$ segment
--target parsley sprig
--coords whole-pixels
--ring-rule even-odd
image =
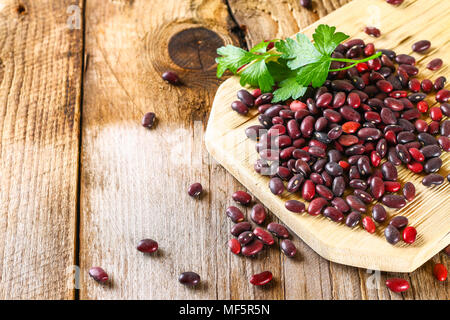
[[[216,59],[217,65],[217,77],[220,78],[227,69],[240,76],[240,82],[242,86],[247,85],[258,87],[264,92],[272,92],[275,84],[279,87],[274,91],[273,102],[284,101],[291,98],[298,99],[304,95],[308,86],[319,87],[326,81],[329,72],[339,71],[349,69],[360,63],[374,59],[380,56],[381,52],[360,60],[337,58],[331,56],[337,46],[350,37],[342,32],[336,32],[336,28],[328,25],[318,25],[313,36],[314,44],[303,34],[297,34],[294,39],[289,38],[285,40],[276,39],[259,43],[249,51],[230,45],[219,48],[217,52],[221,56]],[[342,68],[329,70],[333,60],[349,64]],[[274,44],[274,48],[268,49],[270,43]]]

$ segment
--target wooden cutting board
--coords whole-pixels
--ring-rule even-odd
[[[416,198],[400,210],[388,209],[389,218],[400,214],[408,217],[411,226],[416,227],[418,234],[416,242],[410,245],[400,242],[393,246],[384,239],[385,224],[377,227],[375,234],[369,234],[360,227],[351,229],[345,225],[332,222],[321,216],[311,216],[306,213],[296,214],[285,209],[284,202],[290,199],[297,199],[303,201],[298,194],[292,195],[285,192],[281,197],[273,195],[268,188],[269,179],[254,172],[253,165],[258,156],[255,150],[255,142],[247,138],[244,132],[247,127],[258,123],[256,110],[252,109],[248,116],[242,116],[231,110],[230,105],[236,98],[236,92],[241,88],[237,77],[232,77],[223,83],[218,90],[213,104],[205,137],[205,143],[211,155],[233,175],[284,223],[321,256],[335,262],[369,269],[396,272],[411,272],[420,266],[450,243],[450,184],[446,181],[441,186],[430,188],[425,187],[420,183],[424,175],[414,174],[402,166],[398,167],[400,182],[412,181],[416,187]],[[449,65],[450,61],[450,18],[450,1],[432,0],[407,0],[400,6],[389,5],[383,0],[355,0],[303,30],[310,38],[317,25],[322,24],[336,25],[338,31],[344,32],[354,38],[361,38],[368,42],[374,42],[377,48],[393,49],[399,53],[411,54],[416,58],[420,73],[420,78],[429,78],[433,80],[442,75],[450,79]],[[412,53],[411,46],[415,41],[429,39],[433,45],[426,54]],[[425,68],[427,62],[438,57],[444,60],[444,65],[438,72],[432,72]],[[372,38],[364,33],[363,28],[367,25],[373,25],[381,29],[382,35],[378,38]],[[446,176],[450,171],[450,155],[446,152],[442,157],[444,164],[439,173]],[[435,104],[434,95],[430,95],[427,101],[431,104]]]

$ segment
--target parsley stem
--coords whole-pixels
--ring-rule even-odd
[[[356,60],[341,58],[330,58],[332,61],[345,62],[351,63],[351,65],[347,66],[342,68],[329,70],[329,72],[335,72],[349,69],[355,66],[360,63],[366,62],[367,61],[372,60],[382,55],[382,52],[379,52],[371,56],[361,60]]]

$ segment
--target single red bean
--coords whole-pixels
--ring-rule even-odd
[[[252,199],[251,195],[246,192],[242,191],[236,191],[232,196],[233,200],[243,205],[247,205],[251,203]]]
[[[253,107],[254,105],[255,100],[254,96],[244,89],[242,89],[237,92],[237,96],[240,101],[249,107]]]
[[[231,252],[235,254],[239,254],[241,250],[241,245],[239,241],[235,238],[228,240],[228,247],[229,247]]]
[[[435,174],[433,173],[428,175],[423,178],[422,183],[425,186],[430,187],[434,185],[439,185],[443,183],[444,181],[444,177],[438,174]]]
[[[325,206],[328,204],[327,200],[321,197],[320,197],[313,199],[310,203],[308,207],[308,212],[309,214],[314,216],[320,214]]]
[[[388,225],[385,230],[384,235],[385,233],[385,237],[388,242],[393,245],[397,243],[400,239],[400,233],[397,228],[396,228],[392,225]]]
[[[259,227],[257,227],[253,230],[253,234],[266,245],[270,245],[274,244],[274,240],[271,234],[265,230]]]
[[[328,207],[323,211],[323,215],[328,218],[335,222],[340,222],[344,220],[345,218],[342,212],[339,210],[333,207]]]
[[[427,40],[422,40],[417,42],[412,45],[412,50],[416,52],[420,52],[420,53],[425,51],[429,49],[431,45],[431,42]]]
[[[402,216],[397,216],[392,219],[391,220],[389,224],[393,226],[398,229],[400,229],[404,227],[408,224],[408,220],[406,217]]]
[[[140,241],[139,242],[137,246],[137,250],[144,253],[152,253],[157,251],[158,249],[158,243],[155,241],[151,239],[144,239]]]
[[[370,233],[374,233],[376,229],[376,227],[374,221],[369,216],[365,216],[362,220],[362,224],[365,230]]]
[[[191,185],[190,185],[188,189],[188,194],[192,197],[199,197],[201,194],[203,190],[202,185],[199,183],[195,183]]]
[[[415,228],[411,226],[408,226],[403,230],[402,235],[403,241],[409,244],[415,243],[417,232]]]
[[[250,243],[241,248],[241,253],[245,256],[253,256],[260,252],[263,248],[264,246],[262,242],[260,240],[256,239]]]
[[[384,183],[385,189],[386,191],[395,193],[396,192],[400,190],[401,186],[402,185],[398,182],[394,181],[385,181]]]
[[[390,194],[388,195],[384,195],[381,200],[382,203],[388,207],[391,208],[399,209],[405,206],[406,204],[405,198],[403,196]]]
[[[242,233],[246,231],[250,231],[252,228],[251,224],[248,222],[240,222],[236,224],[231,228],[231,231],[230,231],[233,236],[237,237]]]
[[[100,283],[105,283],[109,279],[108,275],[105,271],[105,270],[100,267],[93,267],[89,269],[89,275],[96,281]]]
[[[403,195],[407,201],[412,201],[415,197],[416,192],[414,184],[411,182],[407,182],[403,187]]]
[[[353,195],[349,195],[346,197],[346,201],[348,204],[352,209],[363,213],[366,212],[366,207],[365,205],[360,199]]]
[[[427,65],[426,67],[430,70],[434,71],[440,69],[442,67],[443,63],[442,59],[438,58],[431,60]]]
[[[264,272],[257,274],[252,275],[249,281],[252,284],[256,286],[259,286],[264,285],[268,283],[272,280],[273,276],[271,272],[269,271],[264,271]]]
[[[266,210],[263,205],[259,204],[257,204],[253,206],[251,213],[251,219],[257,224],[262,224],[264,221],[266,217]]]
[[[286,239],[289,237],[289,233],[287,229],[283,226],[280,224],[273,222],[267,226],[268,231],[269,231],[275,235],[276,237]]]
[[[231,206],[226,209],[226,213],[229,218],[235,223],[242,222],[244,219],[244,215],[240,209],[234,206]]]
[[[249,111],[249,109],[245,104],[240,101],[233,101],[231,105],[232,110],[233,110],[242,115],[247,115]]]
[[[359,212],[353,211],[347,217],[345,222],[347,226],[352,228],[356,226],[360,223],[361,218],[361,214]]]
[[[179,277],[179,282],[184,285],[190,286],[194,286],[198,284],[200,281],[200,277],[197,273],[193,272],[183,272]]]
[[[175,85],[180,83],[180,80],[178,76],[175,72],[171,71],[167,71],[162,74],[162,79],[170,83]]]
[[[435,265],[433,269],[433,273],[438,281],[444,281],[447,279],[447,275],[448,273],[446,268],[443,264],[439,263]]]
[[[391,278],[386,280],[386,286],[392,291],[398,293],[403,292],[409,289],[409,283],[407,280],[399,278]]]
[[[155,122],[156,117],[155,113],[151,112],[149,112],[145,114],[142,120],[142,126],[147,128],[150,129],[152,128]]]
[[[387,213],[384,207],[380,204],[375,204],[372,209],[372,217],[376,222],[381,223],[385,221],[387,217]]]
[[[281,248],[284,253],[287,257],[294,257],[297,251],[296,247],[292,241],[288,239],[285,239],[281,241]]]
[[[289,211],[297,213],[301,213],[305,211],[305,204],[299,201],[295,200],[289,200],[285,202],[285,206]]]
[[[310,180],[308,179],[303,183],[302,190],[302,198],[306,200],[306,201],[310,201],[314,198],[315,192],[315,187],[314,183]]]
[[[238,236],[238,240],[241,245],[245,246],[252,242],[254,240],[255,236],[252,231],[244,231]]]

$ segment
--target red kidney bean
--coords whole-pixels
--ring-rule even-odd
[[[436,158],[432,158],[426,161],[425,166],[424,164],[424,169],[426,173],[433,173],[438,171],[441,167],[443,163],[441,159],[437,157]]]
[[[255,99],[255,101],[254,105],[257,107],[261,105],[270,103],[273,98],[273,94],[271,93],[265,93],[259,96],[259,97]]]
[[[244,220],[244,215],[240,209],[236,207],[232,206],[231,206],[226,209],[226,213],[229,218],[234,222],[236,223],[241,222]]]
[[[433,89],[433,83],[432,81],[428,79],[423,79],[421,83],[421,88],[423,92],[428,93],[432,91]]]
[[[447,256],[450,256],[450,245],[449,245],[444,249],[444,253],[445,252]]]
[[[335,208],[344,213],[345,213],[351,210],[350,209],[349,205],[345,202],[345,200],[339,197],[335,197],[331,202],[331,203]]]
[[[371,179],[370,183],[370,187],[371,193],[375,199],[379,199],[383,196],[385,191],[385,187],[384,183],[382,179],[378,177],[375,177]]]
[[[382,164],[381,169],[382,174],[384,179],[387,180],[392,181],[396,181],[398,176],[397,170],[395,166],[390,162],[386,162]]]
[[[415,228],[411,226],[409,226],[405,228],[402,233],[402,238],[405,243],[407,243],[411,244],[415,242],[416,238],[417,232]]]
[[[409,282],[406,280],[399,278],[391,278],[386,280],[386,285],[391,291],[396,292],[398,293],[403,292],[409,289]]]
[[[408,169],[415,173],[419,173],[423,171],[423,165],[419,162],[414,161],[407,164]]]
[[[412,65],[406,64],[402,64],[399,66],[399,70],[405,71],[408,76],[415,76],[417,75],[419,71],[418,68]]]
[[[257,204],[253,206],[251,213],[251,219],[257,224],[262,224],[264,221],[266,217],[266,210],[263,205],[259,204]]]
[[[253,256],[260,252],[263,248],[264,246],[262,242],[260,240],[256,239],[250,243],[243,247],[242,246],[241,253],[245,256]]]
[[[356,211],[362,212],[362,213],[366,212],[366,207],[364,203],[357,197],[353,195],[349,195],[346,197],[346,201],[351,208]]]
[[[247,205],[251,203],[252,199],[251,195],[246,192],[242,191],[236,191],[232,196],[233,200],[243,205]]]
[[[243,89],[242,89],[237,92],[237,96],[240,101],[249,107],[255,106],[254,105],[255,99],[247,90]]]
[[[385,237],[388,242],[393,245],[397,243],[400,239],[400,233],[397,228],[396,228],[392,225],[388,225],[385,230],[384,235],[385,233]]]
[[[333,192],[327,187],[324,185],[316,185],[316,192],[322,197],[328,200],[332,200],[334,196]]]
[[[357,164],[357,166],[359,171],[362,176],[370,175],[372,172],[372,171],[369,159],[367,156],[362,156],[358,159]]]
[[[372,211],[372,217],[376,222],[381,223],[385,221],[386,221],[387,215],[385,208],[380,204],[377,204],[373,206]]]
[[[302,198],[306,200],[306,201],[310,201],[314,198],[315,194],[315,187],[314,183],[310,180],[308,179],[303,183],[301,193],[302,191]]]
[[[438,157],[441,155],[441,151],[438,145],[433,144],[431,145],[427,145],[421,148],[420,151],[423,155],[425,158],[429,158]]]
[[[438,144],[436,138],[431,135],[427,133],[419,133],[417,136],[418,140],[424,144],[425,146],[430,145],[436,145]],[[421,150],[424,155],[426,156],[423,150]]]
[[[241,245],[237,239],[233,238],[228,241],[228,247],[229,247],[231,252],[235,254],[239,254],[241,250]]]
[[[411,161],[411,157],[409,153],[407,148],[403,145],[402,144],[398,144],[395,148],[398,158],[404,163],[406,164],[410,162]]]
[[[429,49],[431,45],[431,42],[427,40],[422,40],[417,42],[412,45],[412,50],[416,52],[420,52],[420,53],[425,51]]]
[[[399,195],[394,195],[390,194],[388,195],[384,195],[381,200],[383,204],[390,208],[393,208],[398,209],[404,207],[406,204],[405,198],[404,197]]]
[[[273,222],[267,226],[268,231],[269,231],[279,238],[286,239],[289,237],[289,233],[287,229],[283,225]]]
[[[151,112],[149,112],[145,114],[142,120],[142,126],[147,128],[150,129],[152,128],[155,122],[156,117],[155,113]]]
[[[422,183],[425,186],[430,187],[434,185],[439,185],[443,183],[444,181],[444,177],[438,174],[430,173],[432,174],[429,174],[423,178]]]
[[[334,207],[326,207],[324,211],[323,210],[323,215],[328,218],[335,222],[339,222],[343,221],[345,217],[344,216],[342,212]]]
[[[284,254],[288,257],[294,257],[297,251],[297,249],[293,242],[291,240],[287,239],[281,241],[281,248]]]
[[[271,272],[269,271],[265,271],[263,272],[258,274],[252,275],[249,281],[252,284],[256,286],[259,286],[264,285],[268,283],[272,280],[273,276]]]
[[[401,111],[405,108],[404,107],[403,103],[399,100],[389,97],[387,98],[385,98],[383,102],[385,106],[389,108],[393,111]]]
[[[382,137],[382,132],[379,130],[375,128],[363,128],[358,131],[358,137],[362,139],[368,141],[377,140]]]
[[[402,185],[398,182],[390,181],[384,181],[385,189],[388,192],[396,192],[400,190],[401,186]]]
[[[274,244],[274,240],[271,234],[265,230],[259,227],[256,227],[253,231],[253,233],[258,239],[262,241],[263,244],[267,245],[271,246],[270,245]]]
[[[415,187],[413,183],[409,182],[407,182],[403,187],[403,195],[407,201],[412,201],[415,197]]]
[[[249,111],[249,109],[245,104],[240,101],[233,101],[231,105],[232,110],[233,110],[242,115],[247,115]]]
[[[442,282],[446,280],[447,278],[448,273],[446,268],[443,264],[439,263],[435,265],[433,269],[433,273],[435,276],[437,280]]]
[[[400,54],[395,57],[395,61],[399,64],[415,65],[416,62],[414,57],[404,54]]]
[[[393,112],[388,108],[382,108],[380,114],[380,115],[382,122],[388,125],[391,124],[396,124],[397,122],[397,120]]]
[[[438,142],[442,149],[447,152],[450,152],[450,139],[446,136],[441,136],[438,138]]]
[[[109,278],[107,272],[106,274],[105,270],[100,267],[91,267],[89,270],[89,275],[96,281],[100,283],[104,283],[108,281]]]
[[[399,229],[403,228],[408,225],[408,220],[406,217],[402,216],[397,216],[392,219],[391,220],[389,224],[393,226],[397,229]]]
[[[201,194],[203,190],[202,185],[199,183],[195,183],[191,185],[190,185],[188,189],[188,194],[192,197],[199,197]]]
[[[450,120],[446,120],[442,122],[440,129],[440,133],[441,135],[446,137],[450,137]],[[442,113],[441,116],[442,118]]]
[[[295,200],[289,200],[285,202],[285,206],[289,211],[297,213],[301,213],[305,211],[305,204],[299,201]]]
[[[272,193],[276,195],[279,195],[283,193],[285,189],[284,183],[283,182],[280,178],[276,177],[274,177],[270,179],[269,183],[269,187]]]
[[[332,186],[332,194],[335,196],[342,196],[345,190],[346,186],[346,182],[343,176],[338,176],[333,179]],[[329,198],[328,200],[330,200]]]
[[[426,67],[430,70],[434,71],[440,69],[442,67],[443,63],[442,59],[438,58],[431,60],[427,65]]]
[[[349,181],[349,186],[354,189],[366,190],[367,188],[367,184],[364,180],[358,179],[353,179]]]
[[[262,134],[262,133],[266,133],[267,131],[264,126],[258,125],[255,125],[248,127],[245,131],[246,136],[252,140],[257,141]]]
[[[171,84],[175,85],[180,83],[180,80],[178,76],[175,72],[171,71],[167,71],[162,74],[162,79],[170,83]]]
[[[380,80],[376,82],[376,86],[382,91],[386,93],[393,91],[393,85],[389,82],[385,80]]]
[[[319,173],[318,173],[315,172],[311,173],[309,178],[312,180],[315,185],[320,185],[324,184],[324,181],[322,177]]]
[[[318,107],[324,107],[329,106],[333,99],[333,97],[331,93],[327,92],[321,95],[320,95],[316,101],[317,108]]]
[[[347,226],[352,228],[356,226],[360,223],[361,219],[361,215],[359,212],[353,211],[346,217],[346,221],[345,222]]]
[[[369,216],[365,216],[362,220],[362,224],[365,230],[370,233],[374,233],[376,229],[376,227],[374,221]]]
[[[438,91],[436,95],[436,101],[443,103],[447,102],[450,98],[450,91],[445,89],[442,89]]]
[[[315,120],[314,117],[310,116],[306,116],[301,123],[300,128],[302,135],[307,138],[311,136],[312,132],[313,134]]]
[[[364,191],[359,189],[355,189],[354,191],[354,195],[358,197],[361,200],[367,204],[371,203],[373,201],[373,197],[368,193]]]
[[[312,4],[312,1],[310,0],[300,0],[301,7],[302,5],[305,8],[311,8]]]
[[[231,231],[230,231],[233,236],[237,237],[242,233],[246,231],[250,231],[252,228],[251,224],[248,222],[238,222],[240,223],[236,223],[231,229]]]
[[[297,192],[303,184],[304,178],[302,174],[296,174],[290,179],[287,185],[287,191],[293,193]]]
[[[249,231],[244,231],[238,236],[238,240],[241,245],[245,246],[247,245],[254,240],[255,236],[254,236],[253,232]]]
[[[137,246],[137,250],[144,253],[152,253],[157,251],[158,249],[158,243],[155,241],[151,239],[144,239],[140,241],[139,242]]]
[[[415,124],[414,124],[417,131],[422,133],[427,131],[428,129],[428,125],[426,121],[419,119],[417,120],[416,120]]]
[[[414,160],[421,162],[425,160],[425,156],[423,154],[419,149],[415,148],[409,148],[408,151]]]
[[[308,212],[309,214],[314,216],[320,214],[325,206],[328,204],[327,200],[323,198],[319,197],[314,199],[310,202],[310,203],[308,207]]]

